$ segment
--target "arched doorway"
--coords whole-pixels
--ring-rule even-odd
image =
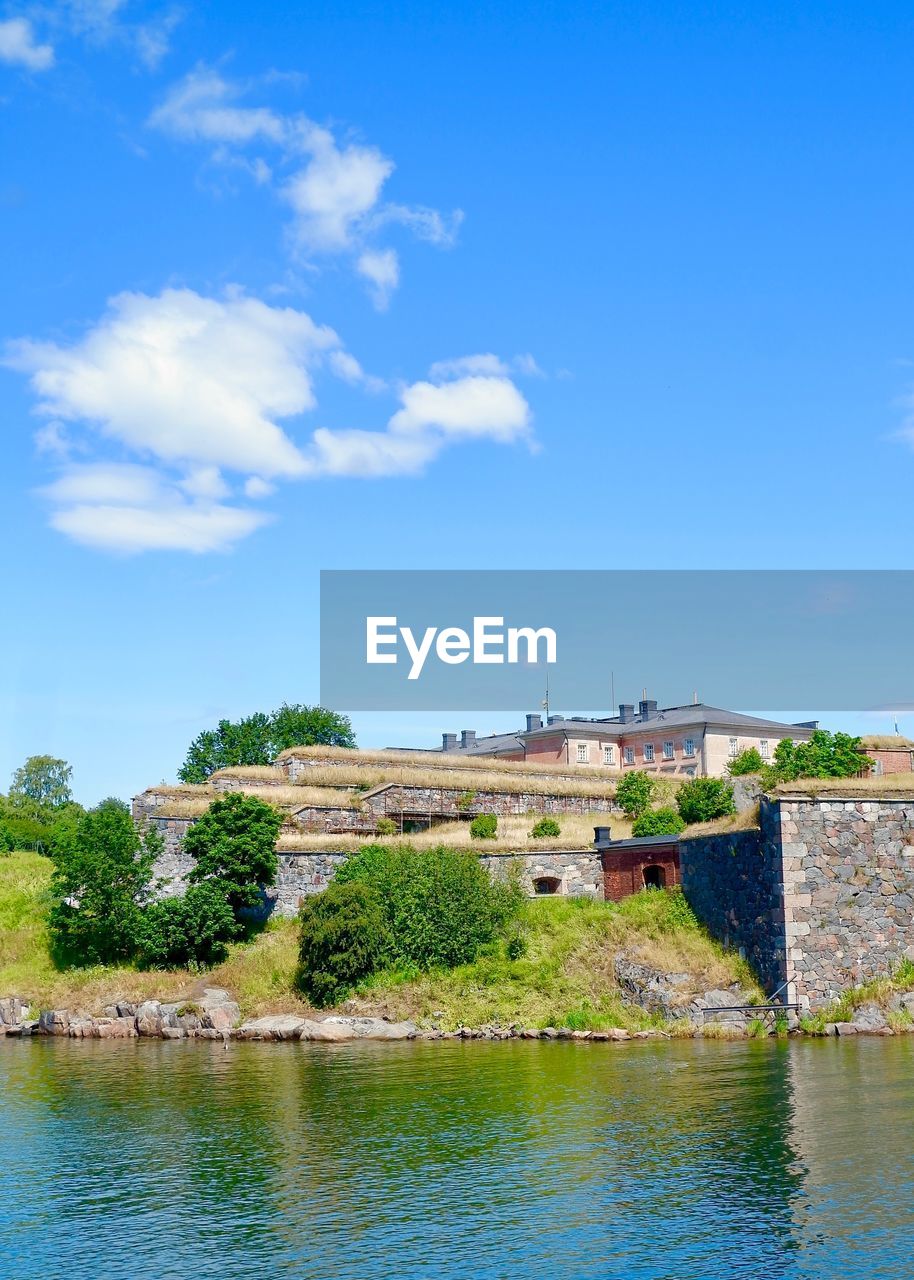
[[[545,876],[533,879],[533,886],[535,894],[539,896],[544,895],[552,895],[560,893],[561,883],[557,877]]]
[[[662,866],[655,864],[644,867],[643,872],[644,887],[648,889],[661,889],[665,888],[666,880],[666,871]]]

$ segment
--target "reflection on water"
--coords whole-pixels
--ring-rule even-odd
[[[729,1278],[907,1277],[911,1274],[914,1044],[896,1041],[607,1045],[526,1042],[316,1046],[143,1042],[93,1044],[49,1041],[0,1042],[1,1276],[78,1280],[114,1277],[300,1277],[349,1280],[461,1277],[644,1278],[678,1280]]]

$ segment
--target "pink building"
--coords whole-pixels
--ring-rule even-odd
[[[493,756],[503,759],[611,769],[621,773],[633,768],[677,776],[724,776],[729,760],[748,748],[756,748],[764,761],[773,757],[777,744],[784,738],[805,742],[817,726],[816,722],[787,724],[700,704],[660,708],[655,700],[644,699],[638,704],[620,704],[618,716],[602,718],[550,715],[545,723],[540,715],[528,714],[524,730],[480,737],[472,730],[443,734],[441,751],[456,756]]]

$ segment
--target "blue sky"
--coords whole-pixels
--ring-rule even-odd
[[[0,14],[1,214],[5,250],[0,325],[5,463],[1,473],[6,592],[0,647],[0,785],[26,754],[47,750],[70,759],[81,799],[131,792],[174,773],[191,736],[218,717],[318,697],[317,588],[320,568],[909,567],[906,518],[914,468],[914,333],[912,327],[914,104],[910,89],[914,16],[896,5],[327,4],[143,3],[75,0],[9,6]],[[448,717],[354,717],[363,744],[433,743]],[[505,727],[470,711],[478,730]]]

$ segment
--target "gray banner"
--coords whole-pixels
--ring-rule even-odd
[[[567,712],[593,713],[638,698],[643,687],[663,705],[685,704],[695,692],[707,704],[741,709],[902,710],[913,706],[914,571],[326,571],[321,574],[321,702],[340,711],[381,711],[539,708],[548,681],[551,705]]]

